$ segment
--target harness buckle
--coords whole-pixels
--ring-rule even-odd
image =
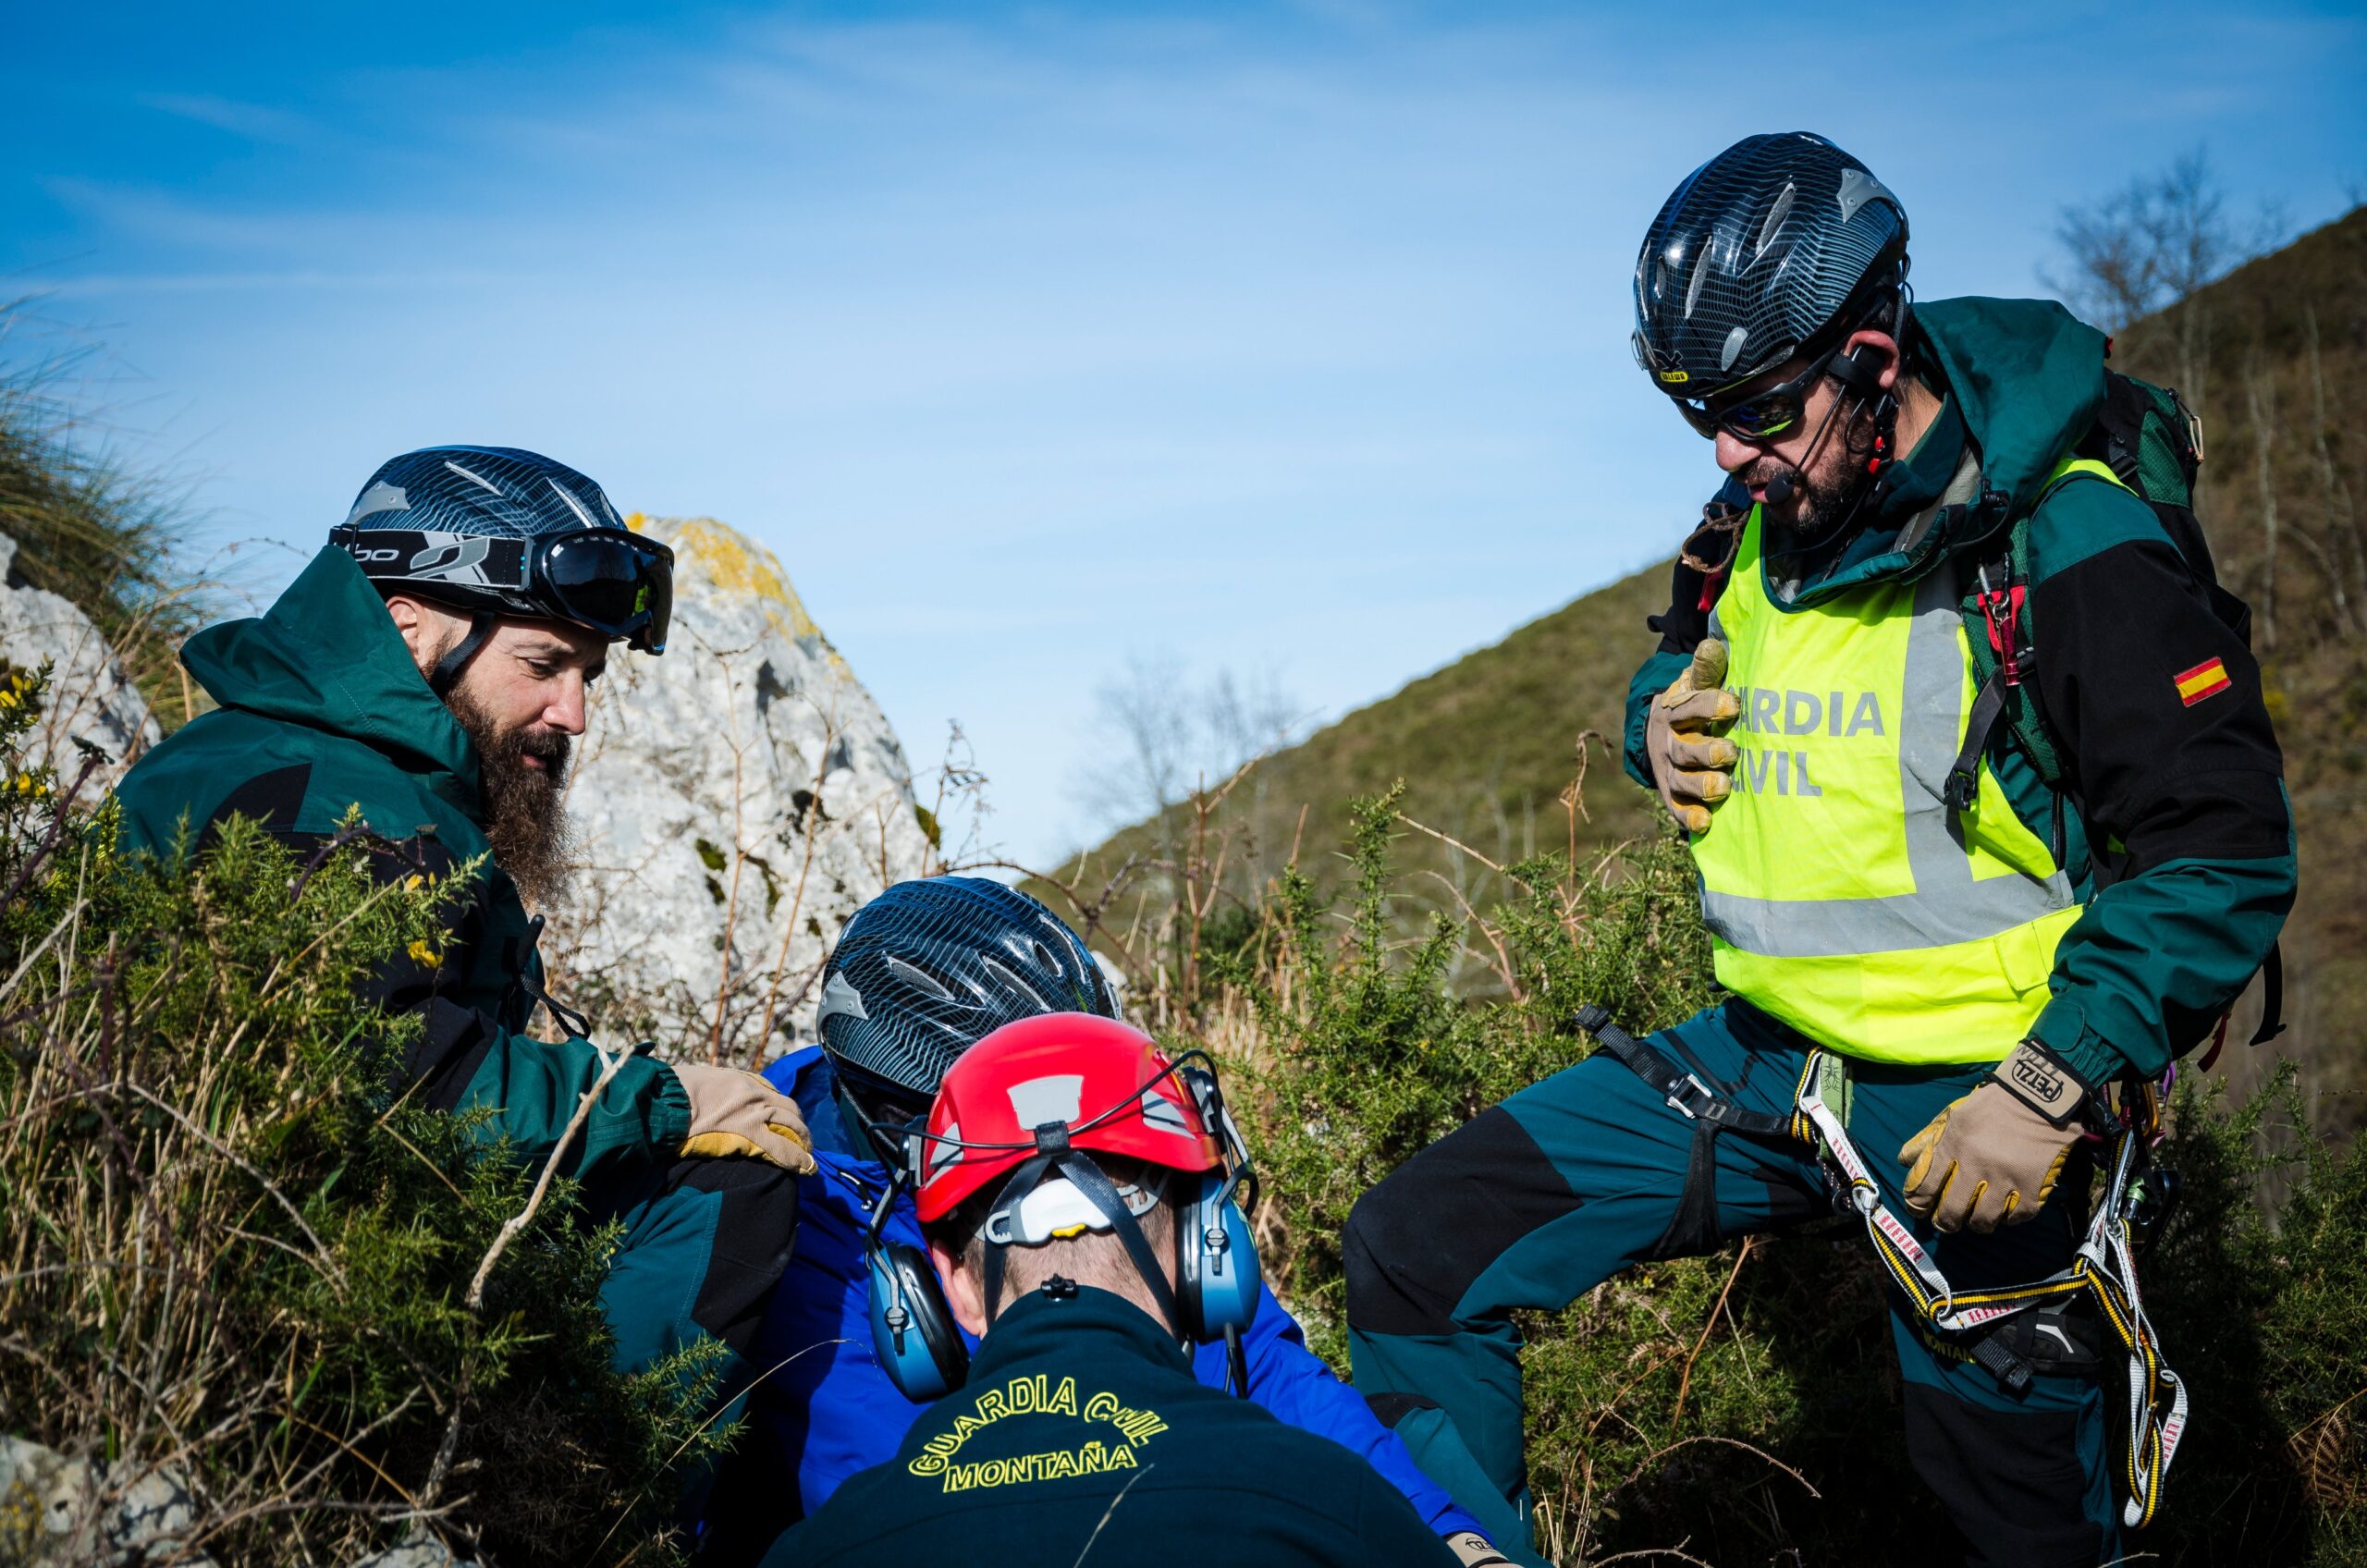
[[[1694,1073],[1686,1072],[1682,1084],[1673,1089],[1664,1096],[1666,1104],[1690,1120],[1698,1120],[1712,1112],[1719,1103],[1719,1096]],[[1697,1103],[1687,1103],[1689,1097]]]

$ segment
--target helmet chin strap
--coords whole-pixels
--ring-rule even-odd
[[[469,632],[440,658],[427,677],[431,690],[440,698],[448,695],[468,664],[482,648],[495,628],[497,619],[491,611],[479,609],[472,612]]]

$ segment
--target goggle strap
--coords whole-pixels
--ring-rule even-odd
[[[342,525],[332,532],[331,544],[350,554],[374,582],[394,581],[522,593],[529,591],[533,574],[528,562],[527,540],[403,529],[361,529]]]

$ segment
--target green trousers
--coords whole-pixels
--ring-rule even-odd
[[[1732,1238],[1784,1229],[1834,1212],[1813,1148],[1789,1139],[1722,1133],[1697,1155],[1697,1122],[1669,1106],[1616,1058],[1600,1053],[1508,1099],[1423,1151],[1367,1194],[1353,1212],[1343,1242],[1354,1380],[1461,1504],[1518,1542],[1528,1539],[1517,1309],[1560,1309],[1618,1270],[1643,1260],[1708,1251]],[[2119,1554],[2117,1506],[2103,1384],[2093,1375],[2041,1375],[2017,1395],[1919,1320],[1894,1288],[1888,1325],[1905,1383],[1907,1445],[1913,1464],[1957,1525],[1974,1564],[2091,1565]],[[1731,999],[1650,1040],[1743,1109],[1773,1113],[1788,1110],[1810,1042],[1749,1004]],[[1987,1067],[1914,1071],[1859,1062],[1849,1131],[1901,1217],[1899,1145],[1989,1072]],[[1986,1235],[1916,1232],[1955,1284],[2022,1283],[2066,1267],[2085,1231],[2079,1198],[2058,1195],[2032,1220]],[[2057,1194],[2085,1193],[2073,1172]]]

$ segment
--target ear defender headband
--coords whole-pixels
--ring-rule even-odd
[[[1012,1245],[1040,1245],[1082,1228],[1117,1234],[1171,1328],[1195,1343],[1225,1342],[1233,1390],[1246,1398],[1246,1366],[1241,1337],[1256,1310],[1262,1274],[1245,1209],[1256,1205],[1257,1178],[1206,1057],[1196,1051],[1136,1090],[1134,1096],[1076,1127],[1058,1120],[1034,1128],[1034,1151],[1003,1185],[984,1222],[987,1309],[990,1321],[1000,1298],[1006,1254]],[[1171,1290],[1127,1196],[1073,1139],[1137,1100],[1171,1074],[1186,1089],[1223,1153],[1217,1171],[1178,1171],[1196,1183],[1189,1200],[1178,1206],[1175,1242],[1176,1284]],[[875,1209],[865,1241],[874,1355],[901,1392],[916,1403],[930,1402],[961,1386],[969,1369],[969,1348],[946,1302],[932,1262],[922,1249],[884,1241],[881,1233],[899,1192],[914,1178],[910,1168],[897,1171]],[[924,1141],[949,1149],[1007,1150],[1012,1146],[924,1136]]]

